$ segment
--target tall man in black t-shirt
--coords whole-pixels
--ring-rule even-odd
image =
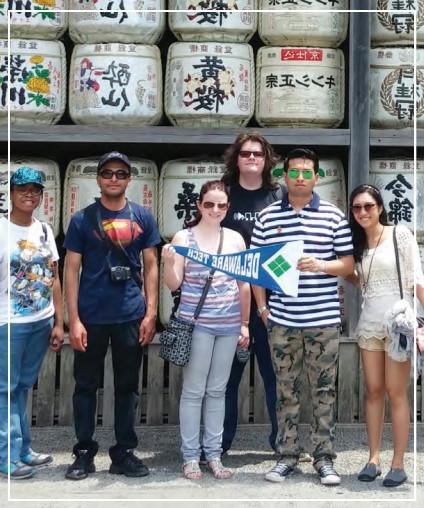
[[[258,214],[263,208],[282,198],[282,191],[280,186],[272,181],[271,171],[278,161],[278,157],[267,140],[257,132],[250,132],[239,135],[233,144],[225,151],[224,158],[227,168],[222,180],[230,186],[230,206],[222,225],[235,230],[242,234],[248,248],[254,224]],[[271,424],[271,432],[269,438],[270,446],[274,449],[278,427],[276,415],[276,380],[269,347],[266,329],[260,317],[266,308],[257,308],[253,297],[249,327],[253,343],[251,350],[255,354],[261,376],[264,384],[267,408]],[[230,376],[227,386],[224,427],[222,444],[222,448],[224,453],[230,448],[236,433],[238,414],[238,390],[245,365],[235,355]]]

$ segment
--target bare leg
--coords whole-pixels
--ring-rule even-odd
[[[369,450],[369,461],[375,464],[379,464],[380,460],[380,450],[384,419],[385,374],[385,355],[384,351],[369,351],[361,348],[361,355],[364,371],[366,390],[366,400],[365,404],[366,412],[366,421]]]

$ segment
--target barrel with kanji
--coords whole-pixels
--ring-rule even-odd
[[[100,192],[97,182],[97,166],[99,158],[95,157],[81,158],[72,160],[67,167],[65,176],[63,209],[62,220],[64,233],[66,232],[72,215],[77,211],[85,207],[94,202],[95,198],[100,197]],[[146,159],[131,157],[131,178],[126,193],[127,198],[149,209],[155,216],[157,208],[157,186],[158,172],[156,164],[152,161]]]
[[[68,0],[9,0],[0,3],[0,38],[8,38],[8,11],[14,11],[10,13],[10,34],[11,38],[41,39],[48,40],[54,40],[60,38],[64,33],[68,26]]]
[[[178,159],[168,161],[162,166],[159,183],[159,193],[158,222],[161,235],[166,239],[171,240],[175,233],[188,225],[195,217],[197,211],[197,207],[196,203],[199,197],[199,192],[201,187],[207,180],[220,180],[225,170],[225,166],[222,161],[209,158],[198,158],[196,159]]]
[[[169,27],[179,41],[184,41],[248,42],[255,33],[257,25],[257,14],[249,11],[256,10],[256,0],[239,0],[224,2],[213,0],[169,0],[169,10],[175,12],[169,12]]]
[[[25,166],[41,171],[44,184],[42,199],[39,207],[34,210],[34,216],[40,220],[48,223],[52,228],[54,235],[58,237],[60,227],[61,193],[60,172],[59,165],[54,161],[49,159],[36,157],[26,157],[13,156],[10,161],[10,174],[20,167]],[[0,215],[7,216],[9,204],[7,170],[8,172],[8,162],[6,157],[0,160]]]
[[[166,22],[164,9],[166,0],[125,0],[125,5],[123,0],[83,0],[70,0],[70,8],[80,12],[70,12],[69,23],[69,35],[74,42],[87,44],[94,43],[118,42],[125,43],[156,44],[160,39],[164,31]]]
[[[260,37],[266,45],[277,46],[299,46],[336,48],[346,39],[348,24],[348,13],[339,11],[348,8],[348,0],[339,0],[328,2],[320,0],[310,0],[306,2],[283,2],[277,2],[273,0],[259,0],[260,9],[265,12],[259,13],[259,25],[258,32]],[[316,12],[318,8],[321,12]],[[314,12],[307,12],[313,10]]]
[[[249,44],[221,43],[215,42],[193,43],[178,42],[171,45],[168,51],[165,88],[165,111],[172,124],[187,127],[236,127],[245,126],[253,115],[255,95],[253,50]]]
[[[0,126],[8,123],[8,105],[7,98],[9,92],[10,114],[10,123],[23,125],[44,124],[53,124],[58,122],[65,111],[66,97],[66,57],[64,45],[59,41],[16,39],[10,39],[10,47],[11,61],[9,66],[8,57],[8,41],[3,39],[0,42],[0,75],[1,91],[0,114]]]
[[[370,51],[370,119],[371,127],[378,128],[399,129],[414,126],[414,92],[416,99],[415,113],[417,120],[417,127],[424,128],[424,49],[416,49],[416,56],[417,67],[416,72],[416,81],[414,86],[414,48],[375,48]]]
[[[103,125],[107,123],[114,126],[130,126],[155,125],[160,121],[162,114],[162,73],[159,47],[155,46],[114,43],[107,44],[87,44],[75,45],[71,60],[69,86],[69,112],[72,119],[76,124],[95,125]]]

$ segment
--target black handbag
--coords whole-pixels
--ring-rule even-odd
[[[161,358],[181,367],[185,366],[189,362],[191,350],[192,336],[195,324],[205,300],[212,281],[215,269],[211,269],[209,274],[200,299],[194,313],[192,321],[187,321],[175,316],[174,311],[171,315],[165,330],[161,332],[159,339],[161,346],[159,353]],[[217,255],[221,252],[223,240],[223,231],[221,227],[220,234],[220,240]]]

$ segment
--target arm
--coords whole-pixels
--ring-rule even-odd
[[[346,280],[350,283],[356,287],[360,288],[360,279],[359,275],[356,270],[353,273],[345,277]]]
[[[156,322],[158,299],[158,283],[159,279],[158,262],[157,250],[156,247],[151,247],[142,250],[144,273],[144,289],[146,304],[146,313],[140,325],[139,341],[141,346],[149,344],[153,339],[156,330],[155,326]]]
[[[239,293],[240,301],[241,323],[240,337],[238,343],[239,346],[247,348],[249,345],[249,320],[251,299],[251,295],[250,286],[248,282],[238,281]]]
[[[67,253],[65,259],[65,290],[69,319],[69,334],[70,344],[72,348],[78,351],[85,352],[87,345],[87,333],[84,326],[79,319],[78,308],[79,275],[82,255],[78,253],[67,249]]]
[[[423,306],[424,308],[424,286],[420,284],[416,284],[416,296],[418,299],[422,307]]]
[[[266,292],[265,288],[256,285],[252,285],[252,289],[257,306],[259,313],[260,311],[260,316],[265,326],[267,326],[268,319],[270,312],[266,304]]]
[[[164,265],[164,279],[165,283],[170,290],[173,291],[177,290],[181,285],[184,277],[184,260],[183,256],[178,255],[172,247],[172,245],[186,246],[185,237],[184,231],[178,231],[174,237],[171,244],[165,245],[162,250],[162,258]]]
[[[346,277],[354,273],[354,259],[352,255],[346,255],[348,256],[343,256],[336,260],[326,261],[309,256],[301,256],[298,261],[297,268],[303,272],[320,272],[335,276],[339,276]]]
[[[50,337],[50,350],[54,352],[59,352],[63,344],[64,339],[63,320],[63,306],[62,301],[61,286],[57,268],[57,262],[55,262],[55,276],[52,289],[52,295],[55,312],[54,319],[54,326],[51,332]]]

